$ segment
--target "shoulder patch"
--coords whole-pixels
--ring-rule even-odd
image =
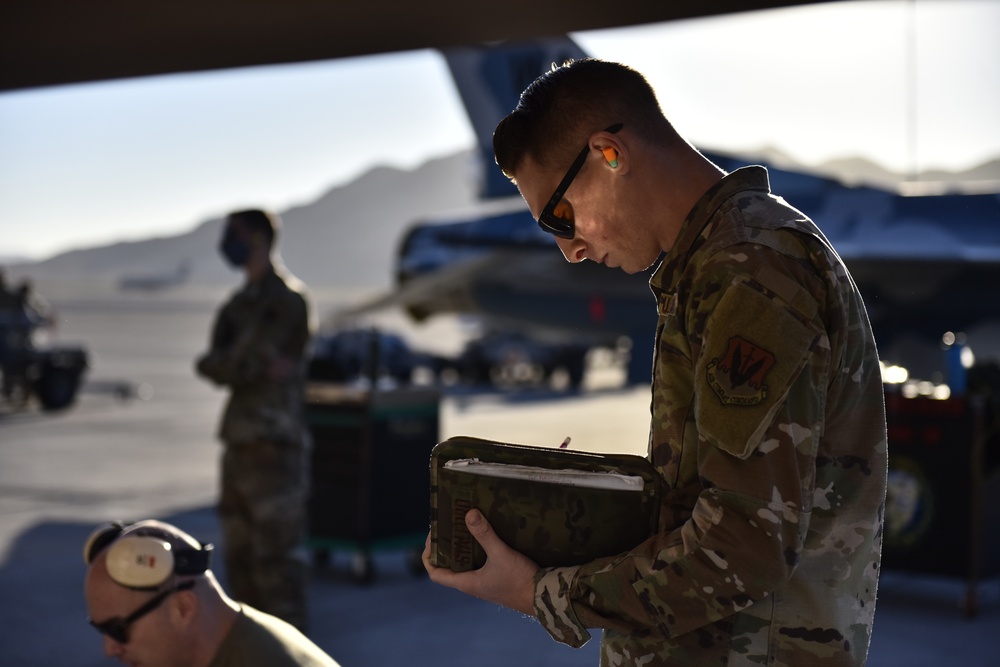
[[[746,458],[754,452],[796,380],[805,367],[822,333],[814,323],[803,321],[792,306],[778,299],[771,298],[744,282],[736,281],[727,287],[708,318],[704,335],[704,346],[695,365],[695,416],[699,433],[715,446],[737,457]]]
[[[765,382],[768,374],[775,363],[775,354],[737,335],[729,338],[727,348],[723,356],[713,358],[707,365],[707,378],[709,384],[724,405],[756,405],[767,399],[768,387]]]

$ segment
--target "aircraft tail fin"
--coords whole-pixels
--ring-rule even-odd
[[[482,168],[481,197],[486,199],[516,195],[517,191],[495,164],[492,146],[492,136],[497,123],[516,106],[522,91],[537,77],[551,68],[552,64],[588,56],[568,35],[521,42],[504,42],[493,45],[455,48],[442,50],[477,137],[478,152]]]

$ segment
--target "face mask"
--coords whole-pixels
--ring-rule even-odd
[[[222,240],[219,247],[219,251],[229,264],[235,267],[241,267],[245,265],[250,255],[250,245],[230,234],[226,234]]]

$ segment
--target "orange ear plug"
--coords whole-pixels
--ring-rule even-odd
[[[618,162],[617,158],[618,156],[617,151],[613,148],[609,147],[601,150],[609,165],[613,168],[615,168],[618,166]]]

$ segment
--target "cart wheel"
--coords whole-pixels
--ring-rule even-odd
[[[422,557],[423,549],[413,549],[407,553],[406,560],[407,568],[412,575],[416,577],[420,577],[427,574],[426,570],[423,564]]]
[[[316,568],[321,569],[325,569],[329,566],[331,554],[329,549],[317,549],[313,551],[313,563]]]
[[[374,578],[374,569],[371,557],[368,552],[358,552],[353,556],[350,567],[352,579],[359,584],[368,584],[372,582]]]

